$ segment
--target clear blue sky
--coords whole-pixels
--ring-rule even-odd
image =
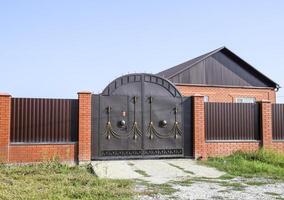
[[[175,0],[103,0],[99,1],[93,0],[39,0],[13,0],[9,1],[0,0],[0,91],[9,93],[17,97],[53,97],[74,98],[79,90],[88,90],[98,93],[111,81],[118,76],[132,72],[144,72],[155,73],[222,46],[226,46],[279,84],[284,87],[284,0],[263,1],[259,0],[237,0],[233,1],[223,0],[208,1]],[[278,92],[279,100],[284,101],[284,88],[282,92]]]

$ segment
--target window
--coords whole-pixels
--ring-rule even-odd
[[[208,96],[204,96],[204,102],[209,102],[209,97]]]
[[[256,99],[252,97],[237,97],[236,99],[236,103],[255,103],[256,101]]]

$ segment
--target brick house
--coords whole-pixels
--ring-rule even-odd
[[[76,162],[87,162],[100,159],[116,159],[178,157],[203,158],[227,155],[239,150],[248,151],[254,151],[263,148],[284,152],[284,104],[276,104],[276,91],[281,87],[226,48],[222,47],[211,52],[161,72],[156,75],[143,73],[126,75],[113,80],[104,90],[101,94],[94,94],[88,91],[78,92],[78,99],[55,99],[15,98],[6,93],[0,93],[0,163],[22,163],[39,162],[58,157],[61,161]]]
[[[172,81],[184,96],[191,96],[197,94],[203,95],[205,97],[205,101],[212,102],[245,102],[249,103],[264,100],[268,100],[275,103],[276,101],[276,92],[279,88],[279,85],[257,70],[252,66],[231,51],[226,46],[200,56],[156,74]]]

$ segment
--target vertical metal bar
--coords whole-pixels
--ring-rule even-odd
[[[71,142],[70,132],[69,129],[71,122],[71,118],[70,105],[72,100],[68,100],[67,102],[66,100],[66,112],[65,127],[65,138],[66,142]]]
[[[59,138],[58,135],[60,134],[59,123],[60,125],[60,121],[59,108],[60,110],[59,100],[57,99],[55,100],[56,104],[55,113],[56,117],[54,118],[56,119],[55,122],[55,128],[56,130],[54,134],[55,134],[54,137],[54,142],[59,142]]]
[[[42,142],[44,141],[44,126],[43,128],[44,122],[44,99],[39,99],[40,105],[40,137],[39,141]]]
[[[47,119],[46,114],[47,116],[47,99],[42,99],[42,102],[43,106],[42,104],[43,109],[42,114],[42,121],[41,126],[42,124],[42,141],[45,142],[46,140],[46,123]]]
[[[11,126],[10,142],[14,142],[15,126],[15,118],[16,120],[15,115],[15,99],[12,98],[11,101],[11,112],[12,110],[11,115],[11,123],[10,128]]]
[[[145,76],[143,73],[141,76],[141,111],[140,116],[143,118],[141,119],[142,123],[141,127],[142,133],[141,147],[142,153],[142,157],[144,157],[144,151],[143,151],[145,148],[144,143],[146,138],[145,131],[144,116],[144,112],[143,114],[144,108],[144,103],[145,99],[144,101],[145,95]]]

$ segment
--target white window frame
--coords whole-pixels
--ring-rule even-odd
[[[236,103],[255,103],[256,102],[256,98],[254,97],[237,97],[235,100]]]
[[[204,98],[204,102],[209,102],[209,96],[206,96],[205,94]]]

